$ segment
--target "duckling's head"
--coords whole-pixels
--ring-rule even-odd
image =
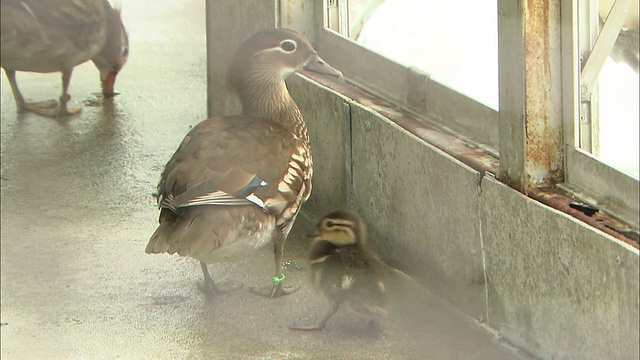
[[[92,60],[100,72],[103,96],[107,97],[111,97],[115,95],[114,88],[116,77],[125,64],[128,58],[129,50],[128,36],[121,18],[121,12],[119,3],[112,7],[108,2],[105,6],[107,7],[107,38],[103,48]]]
[[[240,94],[258,84],[275,84],[280,85],[290,75],[304,68],[308,70],[340,77],[342,73],[329,65],[321,59],[306,38],[293,30],[279,28],[258,32],[242,44],[237,51],[229,67],[227,74],[227,85]]]
[[[316,233],[312,235],[314,241],[319,240],[328,242],[335,246],[343,246],[360,245],[364,244],[366,231],[365,226],[360,217],[356,214],[352,212],[344,210],[337,210],[329,213],[322,218],[319,222],[316,229]]]

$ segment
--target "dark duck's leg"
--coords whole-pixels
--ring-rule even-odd
[[[17,107],[21,111],[30,111],[41,114],[41,112],[49,112],[57,107],[57,101],[51,100],[40,102],[26,103],[18,87],[16,79],[15,71],[11,70],[5,69],[5,73],[10,84],[14,97]]]
[[[230,280],[223,281],[216,284],[211,277],[206,264],[204,262],[200,262],[204,277],[204,281],[203,284],[199,284],[199,288],[205,295],[208,300],[212,300],[216,295],[223,293],[229,292],[240,289],[244,286],[241,282]]]
[[[73,69],[62,71],[62,93],[59,103],[54,100],[51,100],[39,102],[33,102],[29,103],[25,101],[18,87],[15,75],[15,71],[4,69],[13,92],[17,107],[21,110],[29,111],[41,115],[51,117],[63,117],[73,115],[80,113],[81,109],[74,108],[70,109],[66,106],[71,97],[68,93],[68,89]]]
[[[62,71],[62,94],[60,98],[60,102],[57,108],[57,113],[55,116],[61,117],[73,115],[77,114],[81,112],[81,108],[68,108],[67,104],[71,97],[68,93],[68,90],[73,69]]]
[[[282,272],[282,262],[284,245],[287,239],[283,236],[277,236],[274,242],[275,273],[273,280],[273,283],[262,287],[253,287],[249,290],[256,294],[272,298],[276,298],[282,296],[291,294],[299,289],[301,286],[287,286],[283,285],[284,275]]]

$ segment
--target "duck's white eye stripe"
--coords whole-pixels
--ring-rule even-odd
[[[294,52],[297,48],[297,44],[295,40],[291,39],[286,39],[282,41],[281,41],[279,45],[271,48],[267,48],[257,52],[254,54],[256,55],[264,53],[273,52],[275,51],[289,54]]]
[[[288,53],[295,51],[297,47],[297,44],[295,40],[291,39],[284,39],[280,44],[281,49]]]

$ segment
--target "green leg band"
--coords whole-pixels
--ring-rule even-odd
[[[277,277],[273,277],[273,282],[274,286],[278,286],[283,280],[284,282],[285,277],[286,276],[282,273],[280,278]]]

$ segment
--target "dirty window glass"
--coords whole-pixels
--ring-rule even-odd
[[[328,0],[327,5],[328,27],[357,42],[367,48],[405,66],[414,66],[431,75],[432,79],[473,99],[495,110],[499,108],[498,77],[498,45],[497,0],[460,0],[456,1],[438,0]]]
[[[635,178],[639,179],[639,118],[640,79],[638,73],[638,0],[583,0],[577,2],[578,9],[578,45],[580,52],[580,99],[579,146],[610,166]]]

